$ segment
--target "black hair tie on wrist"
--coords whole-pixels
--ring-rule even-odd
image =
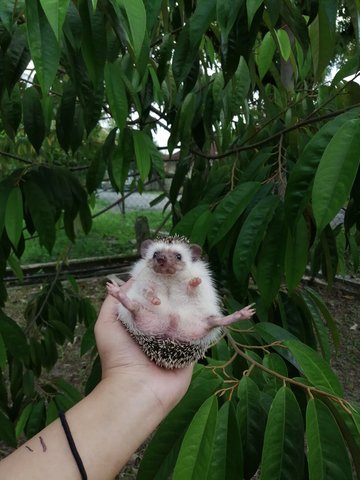
[[[79,470],[82,480],[87,480],[87,474],[84,467],[82,460],[77,449],[73,438],[64,412],[60,411],[59,412],[59,417],[64,431],[70,448]]]

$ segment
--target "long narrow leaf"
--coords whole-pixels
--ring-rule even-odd
[[[309,234],[308,232],[307,225],[303,216],[301,215],[294,228],[288,230],[285,258],[285,273],[287,285],[290,291],[294,290],[301,280],[306,268],[308,257]]]
[[[158,478],[159,471],[162,471],[162,478],[167,478],[170,474],[176,460],[176,456],[171,453],[176,446],[177,442],[181,439],[188,425],[196,412],[207,398],[213,394],[218,389],[222,382],[219,378],[214,378],[210,371],[201,368],[201,370],[195,374],[191,385],[186,395],[182,400],[168,416],[160,426],[151,441],[145,453],[139,468],[138,476],[138,480],[147,480],[151,478]],[[162,470],[165,462],[167,469]],[[173,463],[168,460],[171,456]]]
[[[25,3],[26,9],[27,29],[28,41],[31,53],[32,59],[35,65],[38,80],[40,84],[43,93],[47,94],[50,89],[55,78],[60,58],[60,48],[53,30],[38,0],[27,0]]]
[[[236,243],[233,256],[233,267],[235,275],[239,281],[244,282],[249,272],[254,261],[260,244],[267,227],[279,202],[279,198],[271,196],[272,197],[265,197],[256,204],[250,212],[243,224]]]
[[[298,341],[288,340],[284,342],[299,364],[302,371],[305,376],[315,387],[335,395],[342,396],[342,388],[338,379],[334,372],[331,369],[327,362],[322,359],[318,353],[308,346]]]
[[[216,396],[210,396],[203,404],[195,415],[184,437],[174,471],[173,480],[196,480],[206,476],[209,470],[217,416],[217,400]]]
[[[309,476],[309,480],[353,480],[349,458],[344,441],[338,426],[333,416],[327,406],[319,399],[313,398],[308,403],[306,414],[306,431],[308,454]]]
[[[315,176],[312,194],[312,198],[313,210],[318,232],[321,232],[325,227],[335,216],[346,201],[350,192],[353,183],[360,163],[360,158],[358,154],[360,147],[360,119],[354,119],[347,122],[339,128],[325,150]]]
[[[263,438],[266,422],[266,414],[261,404],[261,397],[259,389],[257,385],[251,378],[244,376],[240,382],[238,390],[239,402],[237,406],[237,417],[239,424],[243,447],[244,465],[244,475],[246,479],[250,478],[254,475],[258,468],[261,458],[263,443]]]
[[[264,439],[264,444],[261,465],[261,480],[270,480],[277,479],[281,480],[296,479],[303,480],[304,456],[304,437],[303,420],[300,408],[295,397],[290,388],[283,386],[276,395],[270,408]]]
[[[299,216],[304,210],[310,198],[310,194],[315,174],[323,154],[330,141],[338,130],[343,125],[349,120],[356,118],[359,114],[360,109],[356,108],[339,116],[325,124],[307,143],[289,176],[288,182],[285,195],[285,209],[288,222],[292,225],[298,220]]]
[[[212,246],[217,243],[226,235],[241,215],[255,194],[260,189],[261,184],[257,182],[247,182],[241,184],[225,196],[214,211],[214,222],[208,236]]]
[[[5,214],[5,228],[9,239],[15,248],[16,248],[20,239],[22,231],[23,223],[23,202],[21,189],[18,187],[14,187],[10,192],[6,203]]]
[[[124,0],[116,0],[117,3],[125,10],[128,22],[129,28],[129,35],[132,46],[134,50],[135,56],[137,60],[139,59],[146,33],[146,25],[147,21],[145,8],[142,0],[134,0],[130,1]]]
[[[41,5],[47,18],[49,23],[53,30],[57,40],[59,41],[61,31],[65,18],[68,7],[70,0],[40,0]]]
[[[218,413],[211,461],[210,466],[206,480],[236,480],[242,477],[243,463],[243,455],[240,435],[238,423],[235,414],[234,408],[231,402],[227,401],[220,409]]]

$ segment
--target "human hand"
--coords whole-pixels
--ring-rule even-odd
[[[95,336],[102,367],[102,380],[109,380],[121,388],[126,388],[127,382],[138,385],[138,389],[144,389],[144,394],[150,393],[155,396],[164,409],[166,413],[174,407],[186,392],[191,380],[192,370],[191,366],[181,369],[168,370],[157,366],[149,360],[125,329],[117,317],[117,309],[118,301],[112,296],[108,294],[101,308],[95,327]],[[131,284],[131,280],[121,287],[122,292],[126,292]]]

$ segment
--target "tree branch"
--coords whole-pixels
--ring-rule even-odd
[[[35,163],[32,161],[19,156],[18,155],[3,151],[0,151],[0,156],[1,156],[13,159],[29,165],[33,165]]]
[[[211,160],[221,159],[226,157],[240,152],[249,150],[256,149],[272,141],[285,134],[298,129],[307,125],[308,125],[332,118],[358,107],[360,107],[360,103],[357,103],[348,107],[319,116],[314,118],[310,118],[302,120],[291,126],[283,129],[265,139],[255,143],[247,145],[241,145],[238,147],[233,148],[223,153],[219,154],[206,154],[198,150],[190,149],[191,153],[206,159]]]

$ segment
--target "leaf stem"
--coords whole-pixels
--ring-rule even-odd
[[[316,395],[323,396],[330,399],[339,404],[341,408],[345,410],[347,413],[351,414],[348,402],[340,397],[336,395],[324,391],[312,386],[305,385],[298,381],[283,375],[265,366],[252,358],[240,349],[237,343],[228,331],[226,335],[231,345],[237,354],[243,358],[252,365],[250,368],[256,367],[265,372],[277,378],[281,379],[285,383],[293,385],[302,389],[306,391],[309,396]],[[285,348],[287,348],[283,345],[279,345]]]

